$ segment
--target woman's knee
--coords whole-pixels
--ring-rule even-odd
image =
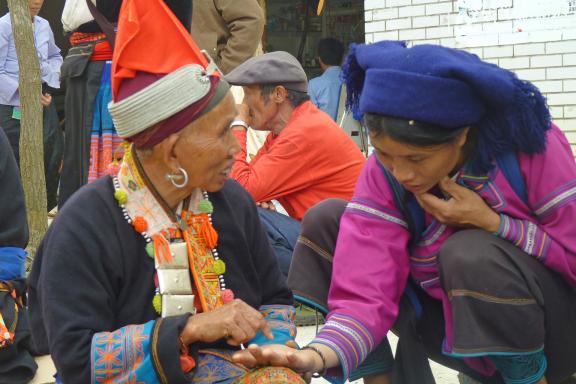
[[[489,260],[495,253],[495,248],[493,242],[494,236],[486,231],[477,229],[465,230],[457,232],[444,242],[438,254],[438,262],[441,273],[447,274],[458,273],[460,274],[469,271],[473,273],[478,272],[478,266],[489,264]]]
[[[347,204],[345,200],[333,198],[321,201],[309,209],[306,213],[302,221],[302,233],[308,233],[310,230],[319,226],[338,225],[341,217],[343,214]]]

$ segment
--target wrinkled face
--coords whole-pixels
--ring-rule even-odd
[[[37,16],[41,9],[44,2],[44,0],[28,0],[28,3],[30,11],[31,17],[33,17]]]
[[[267,102],[263,97],[260,86],[256,85],[252,85],[250,86],[244,86],[244,103],[248,106],[251,119],[251,126],[257,130],[268,131],[272,130],[276,122],[278,111],[278,105],[269,98]]]
[[[426,147],[415,146],[398,142],[383,134],[377,136],[369,135],[377,157],[380,161],[406,189],[417,195],[426,192],[435,186],[445,177],[451,173],[459,163],[462,157],[462,148],[466,141],[466,132],[450,143]]]
[[[232,96],[229,92],[226,97],[212,110],[184,129],[174,148],[174,152],[181,167],[185,169],[189,176],[189,186],[201,188],[210,192],[220,191],[228,177],[234,161],[234,156],[239,152],[240,148],[229,127],[236,115],[235,103]]]

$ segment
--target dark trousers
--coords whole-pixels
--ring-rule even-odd
[[[258,212],[261,220],[267,232],[268,238],[276,256],[282,274],[287,278],[293,253],[300,231],[300,223],[296,220],[290,217],[271,210],[258,207]]]
[[[66,136],[58,206],[62,207],[69,197],[87,182],[90,162],[90,138],[93,121],[93,107],[101,82],[102,73],[105,63],[104,61],[93,61],[86,62],[86,58],[79,55],[71,55],[65,59],[66,71],[64,65],[62,72],[66,82],[65,108],[66,114],[65,132]]]
[[[576,291],[557,274],[545,267],[542,263],[508,242],[481,230],[462,230],[451,237],[444,243],[438,255],[441,286],[450,298],[451,311],[453,318],[454,352],[464,355],[475,353],[489,355],[495,352],[530,352],[543,346],[548,363],[546,378],[550,384],[559,383],[576,371],[576,355],[573,351],[576,339]],[[444,355],[441,351],[445,335],[445,323],[441,302],[430,297],[422,290],[416,287],[415,292],[423,311],[420,317],[415,316],[410,300],[405,296],[400,304],[400,312],[392,330],[400,336],[395,369],[396,382],[412,384],[429,383],[425,374],[430,372],[426,359],[418,359],[419,354],[474,378],[482,383],[502,383],[499,373],[491,377],[481,376],[461,359]],[[309,210],[302,223],[302,234],[295,248],[288,283],[297,297],[302,296],[308,301],[325,307],[331,271],[333,254],[340,221],[346,202],[332,199],[321,203]],[[383,372],[378,366],[390,366],[391,352],[388,357],[375,359],[370,355],[360,368],[361,372]],[[367,369],[366,364],[372,364],[374,369]]]
[[[60,128],[59,121],[56,109],[53,103],[43,109],[43,133],[44,155],[44,164],[47,198],[47,207],[49,211],[56,206],[61,164],[62,160],[63,146],[63,134]],[[4,131],[9,141],[16,160],[19,166],[20,160],[19,146],[20,136],[20,120],[12,118],[13,110],[14,107],[6,105],[0,105],[0,126]]]

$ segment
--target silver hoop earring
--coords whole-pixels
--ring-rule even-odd
[[[184,188],[188,183],[189,179],[188,175],[185,169],[179,167],[178,170],[181,174],[168,174],[166,175],[166,179],[171,182],[174,187],[180,189]],[[179,180],[182,179],[184,180],[180,183],[179,183],[175,180]]]

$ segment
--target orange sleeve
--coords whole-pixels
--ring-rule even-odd
[[[296,145],[288,138],[277,137],[273,145],[267,146],[269,138],[253,160],[249,164],[246,160],[246,131],[233,131],[242,149],[236,156],[236,160],[230,176],[240,183],[252,196],[256,202],[268,201],[282,197],[308,187],[312,183],[313,175],[309,168],[310,151],[306,150],[305,146]]]

